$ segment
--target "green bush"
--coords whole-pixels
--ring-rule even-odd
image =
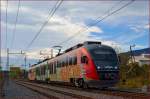
[[[147,65],[139,66],[138,63],[133,63],[135,64],[131,64],[120,66],[120,83],[118,84],[120,87],[135,88],[141,87],[145,85],[149,85],[150,83],[150,76],[149,78],[150,74],[150,66]]]

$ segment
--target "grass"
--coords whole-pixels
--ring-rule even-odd
[[[141,88],[145,85],[149,85],[150,83],[150,81],[147,79],[142,78],[144,77],[136,77],[134,78],[126,79],[126,81],[124,82],[121,80],[117,86],[120,88]]]

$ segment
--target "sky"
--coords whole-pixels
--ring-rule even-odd
[[[18,52],[22,51],[26,52],[27,58],[27,64],[31,64],[35,63],[44,57],[47,57],[47,54],[50,54],[50,51],[53,46],[58,45],[62,46],[64,50],[79,43],[90,40],[93,41],[100,41],[104,44],[114,47],[117,51],[122,52],[129,51],[129,46],[135,44],[134,50],[138,49],[149,48],[149,27],[148,22],[149,11],[148,0],[139,0],[135,1],[126,7],[122,9],[116,13],[108,17],[104,20],[93,26],[97,18],[101,19],[105,16],[114,11],[131,1],[128,0],[118,0],[112,1],[114,0],[98,1],[63,1],[52,18],[48,22],[41,32],[30,47],[27,47],[30,43],[36,34],[40,29],[43,23],[46,21],[51,10],[53,8],[57,1],[21,1],[20,4],[18,16],[18,20],[16,24],[16,31],[14,32],[16,16],[17,16],[18,2],[17,0],[13,1],[8,1],[7,14],[7,34],[6,31],[6,1],[1,1],[1,18],[2,48],[2,58],[3,56],[2,63],[5,70],[6,66],[6,49],[9,48],[11,52]],[[20,65],[24,64],[24,55],[10,55],[10,65]],[[75,36],[74,38],[62,44],[60,43],[80,31],[80,34]],[[40,56],[40,52],[44,54]],[[85,31],[87,27],[89,29],[86,31]]]

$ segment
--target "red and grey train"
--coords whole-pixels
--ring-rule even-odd
[[[48,82],[52,81],[57,82],[64,82],[72,84],[79,87],[110,87],[115,85],[119,80],[119,60],[117,55],[114,49],[111,47],[101,44],[101,42],[100,42],[87,41],[82,44],[79,44],[66,50],[63,54],[60,54],[53,58],[49,59],[46,60],[40,63],[34,65],[29,68],[28,76],[29,80],[43,81]]]

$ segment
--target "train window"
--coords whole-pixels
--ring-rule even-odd
[[[38,75],[40,75],[40,67],[37,68],[38,72]]]
[[[59,69],[61,66],[61,61],[59,59],[58,64]]]
[[[48,68],[50,72],[50,63],[48,63]]]
[[[48,62],[46,65],[46,71],[49,67],[48,66]]]
[[[57,62],[54,62],[54,73],[55,75],[56,71]]]
[[[46,66],[42,66],[42,75],[44,75],[45,70],[44,67]]]
[[[38,68],[36,68],[36,75],[40,75],[38,73]]]
[[[42,75],[42,67],[40,65],[40,75]]]
[[[50,72],[50,63],[48,64],[49,68],[49,74]]]
[[[41,67],[38,67],[39,73],[40,76],[41,74]]]
[[[63,67],[63,61],[59,62],[61,63],[61,67]]]
[[[61,62],[59,61],[57,61],[57,68],[60,68],[61,66]]]
[[[51,73],[51,63],[49,63],[50,71],[50,75]]]
[[[66,66],[65,65],[64,59],[62,62],[62,67]]]
[[[65,62],[65,66],[68,66],[68,57],[66,55]]]
[[[64,66],[66,66],[66,61],[64,57]]]
[[[72,65],[72,58],[70,56],[69,61],[69,65]]]
[[[54,72],[54,63],[52,63],[52,75]]]
[[[43,65],[43,76],[45,73],[45,65]]]
[[[86,56],[82,56],[81,59],[81,63],[88,64],[88,57]]]
[[[50,74],[52,74],[52,63],[50,63]]]
[[[40,73],[41,71],[41,75],[43,75],[43,68],[42,65],[40,69],[41,69]]]
[[[73,65],[76,65],[77,63],[77,56],[74,56],[73,59]]]
[[[43,66],[43,76],[45,72],[45,66],[43,64],[42,68]]]
[[[59,68],[59,61],[57,61],[57,68]]]
[[[44,76],[46,74],[47,66],[47,64],[45,64],[44,67]]]

